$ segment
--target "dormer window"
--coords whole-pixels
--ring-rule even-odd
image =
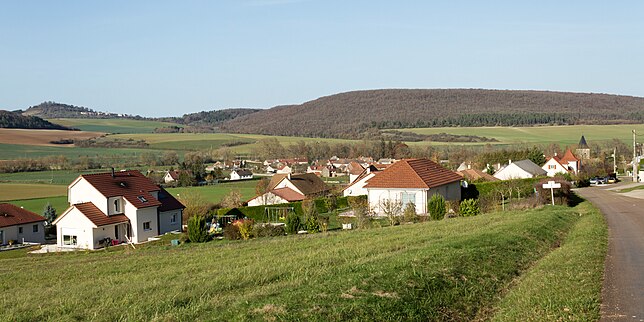
[[[120,201],[121,200],[118,199],[114,200],[114,211],[117,213],[121,212],[121,206]]]

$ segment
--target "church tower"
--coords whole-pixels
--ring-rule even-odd
[[[582,135],[576,150],[576,155],[580,157],[580,159],[585,160],[591,159],[590,158],[590,149],[583,134]]]

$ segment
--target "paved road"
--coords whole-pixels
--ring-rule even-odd
[[[609,232],[608,254],[606,259],[604,281],[602,291],[601,321],[644,321],[644,199],[631,198],[602,187],[592,187],[577,190],[578,194],[591,202],[602,211],[607,221]]]

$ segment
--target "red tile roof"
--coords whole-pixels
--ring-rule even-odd
[[[125,171],[115,172],[113,177],[111,173],[86,174],[81,176],[93,186],[102,194],[106,197],[111,197],[122,196],[136,208],[143,208],[157,206],[162,204],[150,194],[150,192],[159,191],[160,187],[147,178],[137,170],[130,171]]]
[[[437,187],[449,183],[460,181],[462,177],[455,173],[428,159],[407,159],[396,162],[372,178],[367,181],[366,188],[414,188],[425,189]]]
[[[353,162],[349,163],[349,169],[350,167],[349,173],[355,175],[359,175],[363,172],[364,168],[358,162],[352,161]]]
[[[483,171],[475,169],[467,169],[461,171],[455,172],[458,174],[469,180],[474,181],[482,179],[486,181],[499,181],[499,179]]]
[[[289,188],[278,188],[280,189],[275,189],[270,192],[290,202],[305,200],[303,199],[307,198],[303,195]]]
[[[6,203],[0,203],[0,227],[7,227],[17,225],[33,223],[37,222],[46,221],[45,218],[37,214],[19,207],[12,204]]]
[[[158,192],[159,200],[162,204],[158,209],[158,211],[162,212],[172,210],[180,209],[184,209],[185,207],[181,202],[176,199],[168,192],[164,189],[160,189],[162,190]]]
[[[574,155],[569,148],[568,148],[564,154],[564,155],[560,160],[560,161],[565,163],[572,162],[578,162],[579,160],[578,158],[574,156]]]
[[[95,225],[98,227],[102,226],[115,224],[129,222],[127,216],[120,214],[108,216],[99,209],[91,202],[72,205],[77,209]]]

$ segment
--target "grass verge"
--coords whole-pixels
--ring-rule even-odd
[[[583,202],[575,208],[580,218],[564,240],[561,246],[536,263],[537,264],[520,277],[516,286],[511,289],[498,306],[498,310],[493,321],[597,321],[600,316],[601,285],[607,246],[608,233],[604,219],[600,212],[588,202]]]
[[[212,242],[171,247],[167,244],[123,250],[57,254],[0,260],[0,284],[9,296],[0,297],[0,306],[4,310],[0,320],[74,320],[83,319],[114,320],[266,320],[277,319],[300,320],[469,320],[476,317],[479,312],[496,304],[499,293],[508,288],[518,275],[548,253],[580,218],[572,209],[560,207],[549,207],[533,211],[500,213],[481,216],[349,232],[258,239],[244,242]]]

